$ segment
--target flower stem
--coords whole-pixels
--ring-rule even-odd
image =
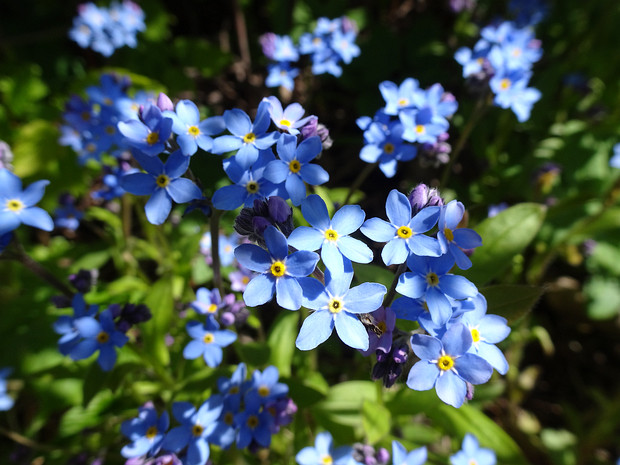
[[[406,262],[399,265],[397,269],[391,285],[384,299],[383,303],[383,307],[389,307],[391,304],[396,292],[395,289],[398,283],[398,280],[401,274],[404,273],[407,267]]]
[[[347,205],[354,193],[360,186],[378,164],[377,162],[371,164],[367,164],[366,166],[360,173],[351,186],[343,203],[343,205]]]
[[[211,245],[212,264],[214,285],[219,291],[221,296],[223,294],[223,289],[219,251],[219,222],[222,212],[216,209],[213,209],[210,223]]]

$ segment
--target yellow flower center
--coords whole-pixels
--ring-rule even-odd
[[[20,212],[25,206],[21,200],[17,199],[8,199],[5,205],[7,210],[14,212]]]
[[[243,284],[247,284],[246,285],[249,283],[250,279],[248,276],[243,276],[241,280]]]
[[[146,139],[146,140],[149,145],[153,145],[157,143],[159,140],[159,134],[156,132],[153,132],[149,133]]]
[[[103,344],[109,341],[110,337],[108,333],[104,331],[100,331],[96,338],[96,339],[98,343]]]
[[[256,140],[256,136],[254,133],[250,132],[251,133],[247,133],[243,138],[243,142],[246,143],[252,143]]]
[[[91,117],[91,113],[87,111],[85,111],[81,113],[81,116],[82,120],[87,121],[89,121]]]
[[[252,194],[258,192],[259,188],[259,184],[255,181],[249,181],[245,186],[247,191]]]
[[[87,151],[92,153],[93,152],[96,150],[96,146],[95,144],[91,142],[92,143],[87,144],[85,148],[86,148]]]
[[[237,394],[239,391],[239,386],[233,386],[229,389],[228,393],[231,394]]]
[[[395,148],[395,146],[391,143],[387,142],[383,147],[383,151],[387,154],[391,154],[394,152]]]
[[[109,125],[107,127],[106,125],[105,132],[110,135],[111,135],[115,134],[116,130],[115,126]]]
[[[454,240],[454,236],[452,230],[448,228],[445,228],[444,230],[444,234],[446,238],[449,242],[452,242]]]
[[[269,395],[270,394],[270,390],[268,386],[263,385],[258,388],[258,393],[261,397],[265,397]]]
[[[203,341],[205,344],[209,344],[213,342],[214,341],[214,337],[212,333],[206,333],[203,337]]]
[[[286,271],[286,267],[284,263],[280,261],[276,261],[271,264],[270,270],[273,276],[278,277],[284,276]]]
[[[511,83],[510,79],[505,78],[500,81],[500,87],[502,90],[506,90],[510,88],[511,84]]]
[[[200,135],[200,130],[197,126],[193,125],[187,128],[189,129],[187,130],[188,134],[194,137],[198,137],[196,136]]]
[[[333,463],[333,457],[332,459],[331,455],[328,454],[321,457],[321,465],[332,465]]]
[[[160,174],[156,179],[156,183],[158,187],[163,188],[169,185],[170,183],[170,179],[168,176],[164,174]]]
[[[207,309],[207,312],[210,313],[215,313],[217,310],[217,305],[212,303],[212,305],[211,303]]]
[[[426,276],[426,281],[429,286],[435,286],[439,284],[439,278],[437,274],[433,272],[429,272]]]
[[[327,229],[324,234],[325,239],[329,241],[333,241],[335,242],[338,238],[338,234],[335,230],[331,229]]]
[[[521,56],[522,52],[523,51],[519,48],[515,48],[512,52],[512,55],[516,58],[520,56]]]
[[[405,98],[402,98],[398,100],[398,105],[401,106],[405,106],[409,104],[409,100]]]
[[[328,305],[328,309],[332,314],[336,314],[343,310],[343,305],[342,301],[336,298],[332,298],[329,303]]]
[[[296,173],[300,171],[301,167],[301,165],[299,161],[297,160],[292,160],[289,164],[289,168],[292,173]]]
[[[112,99],[108,97],[107,97],[103,99],[103,103],[108,106],[111,106],[113,103]]]
[[[442,355],[437,362],[438,367],[442,370],[445,371],[449,370],[454,366],[454,362],[453,358],[448,355]]]
[[[475,459],[471,459],[468,461],[468,465],[478,465],[478,463]]]
[[[145,435],[147,439],[152,439],[156,436],[158,431],[156,426],[150,426],[145,434]]]
[[[252,428],[253,429],[257,427],[259,423],[258,417],[256,415],[253,415],[249,416],[246,423],[248,427]]]
[[[418,124],[415,128],[415,132],[418,134],[424,134],[425,132],[425,126],[423,125]]]
[[[285,119],[281,119],[280,122],[280,124],[281,126],[290,127],[291,123],[289,120]]]
[[[479,342],[481,338],[479,331],[475,328],[472,328],[471,331],[472,341],[475,343]]]
[[[402,226],[398,228],[397,232],[397,236],[404,239],[407,239],[411,237],[413,233],[410,227],[406,226]]]
[[[224,422],[229,426],[233,424],[234,420],[234,416],[232,412],[227,412],[224,416]]]
[[[197,424],[195,424],[192,428],[192,434],[197,437],[202,435],[204,429],[201,425]]]

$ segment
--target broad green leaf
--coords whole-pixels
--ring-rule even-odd
[[[394,273],[383,267],[370,264],[354,264],[355,277],[358,282],[374,282],[382,284],[389,289],[394,279]]]
[[[373,445],[374,444],[389,433],[391,424],[391,418],[390,411],[385,407],[376,402],[367,399],[363,401],[362,408],[362,424],[369,444]]]
[[[99,392],[91,401],[87,407],[77,406],[70,409],[64,414],[60,422],[58,434],[60,438],[80,433],[87,428],[103,424],[104,421],[102,415],[113,400],[113,396],[109,390],[99,391]]]
[[[616,316],[620,311],[620,289],[617,278],[608,278],[601,276],[594,276],[584,287],[584,291],[587,296],[589,301],[587,309],[588,316],[593,319],[608,319]]]
[[[259,366],[268,364],[270,357],[270,347],[262,343],[255,342],[253,343],[247,343],[241,344],[235,343],[234,347],[237,351],[242,361],[253,366]]]
[[[273,324],[267,340],[267,344],[271,350],[270,357],[270,363],[278,368],[280,375],[288,378],[291,374],[291,365],[295,348],[295,342],[298,332],[299,312],[281,312]]]
[[[152,319],[142,325],[142,329],[144,338],[144,347],[145,353],[161,365],[165,366],[169,364],[170,358],[168,348],[165,343],[165,336],[169,330],[173,320],[174,314],[172,292],[172,279],[163,278],[151,286],[149,294],[144,303],[148,306],[152,314]]]
[[[541,226],[546,214],[546,207],[540,204],[528,203],[522,203],[509,208],[494,217],[486,219],[474,229],[482,236],[482,246],[476,249],[472,257],[473,266],[462,274],[476,284],[480,285],[488,282],[502,273],[511,264],[513,257],[522,252],[534,238]]]
[[[510,323],[514,322],[530,312],[543,293],[542,287],[523,285],[497,285],[487,287],[480,289],[481,294],[487,299],[487,313],[499,315],[505,317]]]
[[[308,383],[306,379],[290,378],[280,380],[289,386],[289,394],[299,408],[305,408],[315,404],[325,398],[327,390],[320,389],[315,385]]]
[[[434,390],[424,391],[415,391],[404,386],[389,400],[385,404],[391,413],[393,417],[400,416],[411,416],[423,413],[428,409],[438,407],[441,403]]]

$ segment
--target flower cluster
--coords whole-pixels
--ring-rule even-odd
[[[373,118],[366,116],[358,118],[357,126],[364,131],[364,146],[360,152],[360,158],[367,163],[376,163],[387,178],[395,176],[398,161],[411,161],[419,154],[434,162],[446,163],[451,148],[446,142],[448,138],[449,118],[456,112],[458,105],[452,94],[445,92],[442,86],[437,83],[425,90],[419,87],[419,82],[412,78],[407,78],[399,85],[389,81],[383,82],[378,86],[385,101],[385,106],[378,110]]]
[[[540,59],[542,52],[540,41],[534,37],[531,27],[518,27],[514,22],[505,21],[500,23],[487,26],[481,30],[481,37],[473,49],[462,47],[455,54],[456,61],[463,66],[463,77],[468,78],[480,88],[480,83],[484,83],[483,88],[487,89],[486,82],[494,96],[494,104],[502,108],[510,108],[515,114],[521,123],[529,119],[532,106],[540,99],[541,93],[537,89],[528,87],[532,73],[531,69],[534,63]]]
[[[280,36],[273,33],[264,34],[260,40],[263,52],[268,59],[274,62],[268,66],[268,75],[265,82],[267,87],[277,87],[281,86],[292,91],[294,87],[294,79],[299,73],[299,68],[293,65],[300,60],[300,55],[309,55],[312,62],[312,73],[316,75],[328,73],[338,78],[342,73],[341,62],[348,64],[361,53],[355,42],[357,35],[357,28],[354,21],[346,17],[337,18],[332,20],[321,17],[312,33],[304,33],[300,38],[297,47],[289,36]]]
[[[476,437],[469,433],[465,435],[462,444],[462,449],[450,457],[450,465],[470,465],[474,463],[478,465],[496,465],[496,457],[494,452],[489,449],[479,447],[479,443]]]
[[[148,404],[140,408],[138,417],[124,422],[120,430],[132,442],[121,450],[123,456],[130,459],[127,463],[134,465],[148,463],[154,458],[167,458],[163,463],[182,463],[186,465],[203,465],[210,457],[210,444],[227,449],[234,443],[238,449],[248,448],[253,451],[261,447],[270,447],[272,435],[277,433],[281,427],[290,423],[297,407],[288,396],[288,387],[278,381],[279,375],[275,367],[269,366],[262,372],[255,370],[250,380],[246,380],[246,365],[240,364],[230,378],[220,378],[217,383],[220,394],[212,395],[198,408],[188,402],[175,402],[172,407],[173,417],[181,424],[168,431],[170,421],[167,411],[160,416],[152,405]]]
[[[89,48],[107,57],[111,56],[117,48],[125,46],[135,48],[137,44],[136,38],[137,32],[145,30],[144,13],[139,5],[130,0],[123,0],[122,3],[113,2],[109,8],[100,7],[90,2],[78,6],[78,16],[74,18],[72,28],[69,32],[69,37],[83,48]]]

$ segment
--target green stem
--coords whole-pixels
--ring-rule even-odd
[[[221,268],[219,252],[219,222],[222,212],[214,208],[213,211],[210,223],[211,247],[213,277],[214,287],[218,289],[221,295],[223,295],[223,286],[221,272]]]
[[[393,300],[395,296],[396,291],[395,289],[398,283],[399,278],[402,273],[404,273],[407,267],[406,263],[401,263],[398,267],[390,287],[384,299],[383,304],[384,307],[389,307]]]
[[[367,164],[365,168],[361,172],[351,186],[343,203],[343,205],[347,205],[351,198],[354,193],[360,186],[370,174],[378,164],[377,162],[371,164]]]

